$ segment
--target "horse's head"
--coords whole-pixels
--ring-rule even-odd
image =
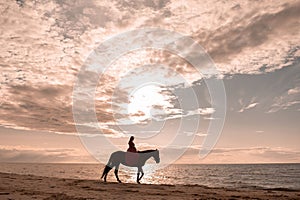
[[[157,150],[153,151],[153,158],[155,159],[156,163],[159,163],[160,161],[159,150],[155,149]]]

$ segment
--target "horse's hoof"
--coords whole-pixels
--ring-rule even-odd
[[[140,181],[137,181],[138,184],[141,184]]]
[[[118,183],[123,183],[120,181],[118,181]]]

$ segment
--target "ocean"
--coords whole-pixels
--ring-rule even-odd
[[[144,166],[145,177],[141,181],[141,183],[154,184],[173,184],[200,185],[212,187],[239,188],[273,188],[300,189],[300,164],[198,164],[188,164],[190,165],[177,164],[171,165],[163,169],[154,170],[155,165],[149,164]],[[64,178],[84,179],[99,180],[103,169],[104,165],[100,164],[48,164],[26,163],[0,163],[0,172],[23,174],[28,174],[42,176]],[[136,176],[136,168],[132,168],[121,166],[119,172],[119,176],[122,181],[131,183],[135,182]],[[108,181],[116,182],[113,171],[111,171],[108,177]]]

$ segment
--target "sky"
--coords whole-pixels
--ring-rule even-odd
[[[167,160],[174,155],[184,154],[171,162],[180,163],[300,163],[300,124],[300,1],[241,1],[206,1],[146,0],[140,1],[128,0],[86,1],[82,0],[62,1],[34,1],[18,0],[0,2],[1,15],[0,20],[0,70],[0,162],[105,162],[113,150],[126,150],[129,137],[134,134],[136,146],[139,150],[152,149],[156,148],[161,150],[161,160]],[[127,52],[111,62],[101,77],[92,71],[86,70],[90,56],[103,50],[98,46],[118,34],[147,27],[158,28],[179,33],[192,39],[199,44],[211,59],[218,72],[218,76],[209,77],[199,74],[191,64],[179,56],[162,49],[143,49]],[[219,110],[212,106],[211,94],[205,81],[214,79],[222,82],[226,95],[224,125],[215,146],[205,158],[199,158],[199,152],[207,135],[210,124],[221,119],[213,117]],[[83,112],[89,104],[73,101],[78,79],[95,86],[93,101],[97,122],[90,121],[87,116],[81,114],[84,124],[73,119],[78,109]],[[128,45],[125,38],[112,46]],[[182,143],[171,143],[178,137]],[[181,141],[192,141],[189,145]],[[114,148],[109,148],[109,144],[113,144]],[[180,124],[184,124],[184,128],[180,128]],[[82,71],[86,72],[80,77]],[[90,146],[84,141],[89,141]]]

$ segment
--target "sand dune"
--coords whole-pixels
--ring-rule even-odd
[[[29,175],[23,175],[0,173],[0,199],[49,199],[62,199],[66,200],[71,199],[79,200],[88,199],[300,199],[300,190],[274,189],[261,189],[257,188],[247,189],[241,189],[211,188],[198,185],[167,185],[131,184],[127,183],[123,184],[113,183],[105,183],[101,181],[89,180],[65,179],[44,177]]]

